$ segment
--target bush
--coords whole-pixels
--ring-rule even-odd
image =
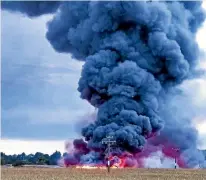
[[[16,167],[20,167],[24,165],[25,163],[22,161],[17,161],[13,163],[12,166]]]

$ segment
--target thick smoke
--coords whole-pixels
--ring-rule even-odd
[[[58,8],[60,4],[60,1],[1,1],[1,5],[2,9],[3,9],[15,12],[20,12],[30,17],[36,17],[41,15],[54,13]]]
[[[47,25],[48,29],[46,37],[56,51],[63,53],[71,53],[73,57],[79,60],[85,61],[79,83],[78,91],[81,93],[81,98],[85,99],[98,109],[97,117],[95,122],[90,124],[82,129],[82,135],[86,140],[74,140],[74,152],[66,158],[66,164],[102,163],[105,147],[101,142],[107,135],[111,135],[117,140],[117,148],[112,153],[121,156],[127,154],[132,154],[126,166],[133,163],[137,156],[138,152],[142,151],[149,137],[160,131],[160,135],[154,140],[150,142],[153,147],[161,144],[172,145],[174,144],[184,155],[186,163],[188,167],[195,167],[199,162],[203,163],[203,158],[196,149],[197,143],[197,135],[195,130],[190,125],[190,121],[183,120],[170,114],[169,104],[167,102],[171,95],[171,91],[179,84],[190,76],[196,66],[199,54],[199,49],[195,39],[195,34],[205,19],[205,14],[201,6],[201,2],[126,2],[61,2],[61,4],[54,2],[33,2],[29,4],[24,2],[4,4],[3,8],[22,12],[30,16],[35,16],[56,11],[58,6],[59,8],[53,18]],[[42,8],[34,4],[43,4]]]

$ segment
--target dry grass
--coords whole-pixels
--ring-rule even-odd
[[[133,180],[206,180],[206,170],[187,170],[181,169],[177,170],[173,169],[112,169],[111,173],[107,174],[106,170],[95,169],[93,170],[84,169],[64,168],[57,169],[45,168],[2,168],[2,180],[105,180]]]

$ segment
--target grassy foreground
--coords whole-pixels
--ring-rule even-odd
[[[107,173],[106,170],[96,169],[90,170],[92,169],[86,169],[64,168],[56,169],[46,168],[1,168],[1,179],[4,180],[108,180],[147,180],[206,180],[206,170],[202,170],[200,169],[196,170],[174,169],[112,169],[110,174]]]

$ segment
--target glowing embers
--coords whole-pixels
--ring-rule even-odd
[[[74,168],[81,169],[92,169],[90,170],[97,169],[101,169],[105,170],[108,168],[105,166],[94,166],[85,165],[81,166],[77,166]],[[111,166],[110,168],[115,169],[120,168],[116,166]],[[124,168],[123,166],[122,168]]]
[[[110,156],[108,160],[109,160],[110,164],[110,168],[114,169],[125,168],[125,158],[123,157],[121,158],[117,156]],[[105,164],[97,165],[99,164],[93,165],[79,165],[75,166],[75,168],[80,169],[107,169],[107,165],[108,166],[106,162]]]
[[[117,156],[112,156],[108,158],[110,159],[109,160],[111,163],[111,168],[124,168],[125,166],[125,158],[121,158]]]

